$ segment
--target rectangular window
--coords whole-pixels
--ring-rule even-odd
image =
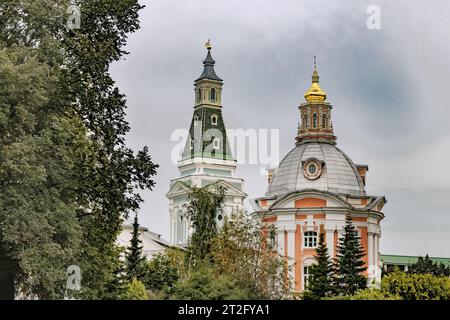
[[[304,233],[304,247],[307,248],[313,248],[317,247],[317,232],[312,231],[308,231]]]

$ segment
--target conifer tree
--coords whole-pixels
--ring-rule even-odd
[[[417,262],[410,266],[408,272],[408,273],[415,274],[431,274],[437,276],[450,276],[450,267],[443,265],[445,264],[434,262],[432,261],[427,254],[425,257],[419,257]]]
[[[357,291],[366,287],[367,283],[367,279],[362,273],[366,270],[365,263],[362,259],[365,254],[360,243],[360,238],[356,229],[352,222],[350,214],[346,214],[346,222],[343,235],[339,240],[337,252],[337,256],[335,260],[335,289],[338,294],[345,295],[352,295]]]
[[[329,256],[328,249],[325,243],[325,239],[324,232],[321,232],[319,238],[319,243],[314,258],[316,263],[313,265],[311,267],[310,275],[308,279],[308,285],[303,295],[303,299],[320,299],[331,295],[333,291],[333,264]]]
[[[130,245],[127,249],[126,260],[126,272],[128,280],[134,279],[143,280],[145,273],[144,265],[145,267],[145,258],[143,255],[143,250],[142,241],[140,238],[139,226],[138,219],[136,214],[134,219],[132,237],[130,241]]]
[[[110,280],[106,283],[105,287],[105,291],[102,295],[102,299],[109,300],[118,300],[123,299],[126,294],[128,286],[130,282],[127,276],[126,271],[126,262],[121,259],[114,259],[115,263],[115,267],[112,273]],[[121,247],[117,249],[119,255],[123,253],[124,248]]]

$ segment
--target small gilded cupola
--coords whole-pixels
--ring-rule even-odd
[[[333,132],[333,128],[331,120],[331,112],[332,106],[326,101],[327,95],[325,91],[320,87],[316,61],[316,57],[314,57],[314,68],[312,76],[312,81],[311,85],[304,95],[306,102],[301,104],[299,107],[301,117],[296,138],[296,144],[311,142],[321,142],[333,144],[336,144],[336,138]]]
[[[306,92],[304,96],[307,102],[322,102],[326,100],[326,91],[322,90],[319,84],[319,76],[317,70],[316,62],[316,58],[315,57],[314,65],[314,69],[312,77],[312,83],[310,87]]]
[[[209,38],[205,45],[207,51],[207,55],[203,62],[203,66],[204,66],[202,74],[196,79],[194,83],[195,91],[195,106],[208,105],[215,106],[221,108],[221,96],[223,81],[220,77],[218,77],[214,69],[215,61],[212,57],[211,52],[212,47]]]

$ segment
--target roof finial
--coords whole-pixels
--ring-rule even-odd
[[[319,83],[319,78],[317,70],[317,59],[315,55],[314,58],[314,68],[312,78],[312,83]]]
[[[321,102],[325,100],[326,98],[326,92],[321,89],[319,85],[319,76],[317,70],[317,58],[318,57],[314,56],[314,68],[312,76],[312,82],[311,86],[305,94],[305,99],[309,102]]]
[[[207,39],[209,40],[205,43],[205,48],[206,46],[207,50],[211,50],[212,46],[211,47],[210,39]]]

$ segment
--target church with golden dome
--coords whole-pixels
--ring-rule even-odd
[[[254,216],[267,223],[274,223],[277,228],[277,241],[280,254],[288,257],[291,264],[294,291],[302,291],[307,285],[311,265],[314,263],[314,256],[320,233],[324,232],[327,247],[331,257],[336,257],[337,243],[343,231],[346,215],[350,214],[359,234],[365,254],[364,259],[367,269],[366,274],[369,284],[380,281],[381,275],[381,265],[379,251],[379,242],[381,234],[380,222],[385,217],[381,210],[386,202],[385,197],[369,195],[365,192],[367,165],[355,164],[347,154],[337,147],[332,122],[332,105],[327,101],[327,93],[319,86],[319,77],[315,63],[310,87],[304,95],[306,101],[298,107],[301,120],[295,140],[295,146],[282,160],[276,170],[268,172],[268,189],[264,196],[251,200],[254,210]]]
[[[301,119],[295,139],[295,146],[282,160],[276,170],[270,170],[268,177],[268,188],[264,196],[250,200],[253,209],[252,216],[265,223],[275,224],[277,231],[276,237],[279,253],[290,260],[294,291],[300,292],[306,287],[320,233],[324,233],[327,247],[332,259],[336,256],[338,240],[343,232],[346,215],[350,214],[359,234],[365,254],[364,261],[367,268],[365,272],[369,283],[379,282],[381,275],[381,263],[379,249],[381,230],[380,223],[384,216],[382,210],[386,200],[384,196],[369,195],[365,192],[367,165],[354,163],[348,155],[337,147],[332,121],[332,106],[327,100],[327,95],[320,85],[315,60],[311,86],[304,95],[305,101],[298,107]],[[244,199],[248,196],[243,190],[244,180],[234,175],[237,164],[232,155],[223,118],[221,101],[223,80],[218,77],[214,69],[215,62],[211,54],[211,46],[209,40],[206,44],[207,54],[201,76],[194,81],[194,105],[193,116],[182,157],[178,163],[179,176],[171,181],[170,189],[166,196],[169,200],[169,207],[171,242],[176,245],[186,246],[192,231],[186,211],[189,190],[191,186],[204,187],[218,182],[225,187],[227,191],[224,207],[218,217],[219,228],[224,217],[244,208]]]

